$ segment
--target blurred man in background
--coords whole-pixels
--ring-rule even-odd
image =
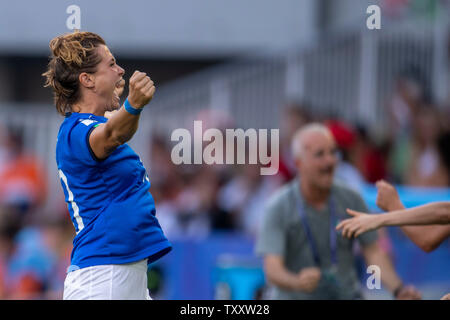
[[[350,205],[356,208],[367,209],[362,199],[356,192],[334,182],[334,172],[337,164],[336,145],[330,130],[323,125],[313,123],[302,128],[294,136],[292,143],[292,151],[300,177],[284,187],[269,200],[257,244],[257,252],[264,256],[264,266],[266,277],[275,287],[273,298],[280,299],[358,299],[362,298],[360,291],[351,239],[347,239],[336,233],[335,228],[338,221],[346,218],[345,209]],[[377,265],[381,270],[381,280],[396,299],[420,299],[420,294],[412,287],[404,286],[395,271],[389,258],[378,246],[376,233],[370,232],[358,237],[367,265]]]

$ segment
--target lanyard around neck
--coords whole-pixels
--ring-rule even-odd
[[[332,195],[330,195],[329,202],[330,219],[329,236],[331,261],[332,265],[337,266],[337,236],[335,228],[336,209],[334,199]],[[298,200],[297,203],[299,214],[308,241],[313,255],[314,261],[317,266],[320,266],[321,264],[319,253],[310,228],[306,214],[305,206],[302,201]]]

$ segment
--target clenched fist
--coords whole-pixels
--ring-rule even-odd
[[[133,107],[138,109],[142,108],[151,101],[156,89],[152,80],[144,72],[135,71],[131,77],[129,83],[129,92],[128,101],[131,105]]]
[[[310,268],[305,268],[300,271],[297,275],[296,289],[310,293],[314,291],[317,287],[320,279],[321,277],[321,272],[319,268],[315,267],[308,267]]]
[[[390,184],[383,180],[379,180],[376,184],[378,190],[376,202],[376,205],[384,211],[391,211],[403,209],[404,207],[394,186]]]

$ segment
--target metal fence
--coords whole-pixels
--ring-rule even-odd
[[[271,128],[279,127],[280,114],[284,103],[292,99],[308,102],[312,112],[328,115],[335,115],[354,122],[359,122],[375,133],[386,130],[386,101],[393,91],[396,78],[401,72],[410,67],[420,70],[431,91],[432,95],[439,104],[448,100],[449,72],[447,46],[449,32],[447,16],[443,16],[436,20],[409,20],[374,31],[364,30],[339,33],[320,40],[316,45],[301,48],[280,54],[269,54],[250,57],[185,78],[163,88],[153,102],[153,112],[147,116],[157,119],[158,129],[169,131],[173,128],[181,126],[203,108],[213,108],[225,110],[234,117],[236,125],[240,127]]]
[[[447,42],[449,38],[447,18],[443,17],[435,21],[408,21],[373,31],[366,30],[345,32],[322,39],[315,45],[277,54],[262,54],[209,69],[158,88],[158,92],[148,109],[143,113],[139,131],[130,143],[140,155],[145,165],[149,165],[149,148],[152,133],[158,133],[170,141],[170,130],[189,126],[202,109],[217,109],[227,112],[234,120],[234,126],[242,128],[278,128],[283,105],[287,101],[293,99],[308,101],[314,113],[331,114],[362,123],[374,133],[384,132],[386,125],[385,103],[392,91],[396,75],[407,65],[413,65],[421,69],[428,81],[433,95],[440,103],[447,98],[448,80]],[[0,109],[0,123],[13,124],[24,128],[25,147],[42,159],[48,173],[50,193],[61,192],[57,175],[54,153],[58,128],[63,119],[50,106],[34,105],[4,105]]]

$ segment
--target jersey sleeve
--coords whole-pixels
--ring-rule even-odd
[[[73,127],[69,134],[69,143],[74,156],[81,161],[84,165],[96,165],[99,161],[96,157],[91,148],[89,143],[89,139],[91,132],[101,123],[95,120],[87,119],[81,119]]]

